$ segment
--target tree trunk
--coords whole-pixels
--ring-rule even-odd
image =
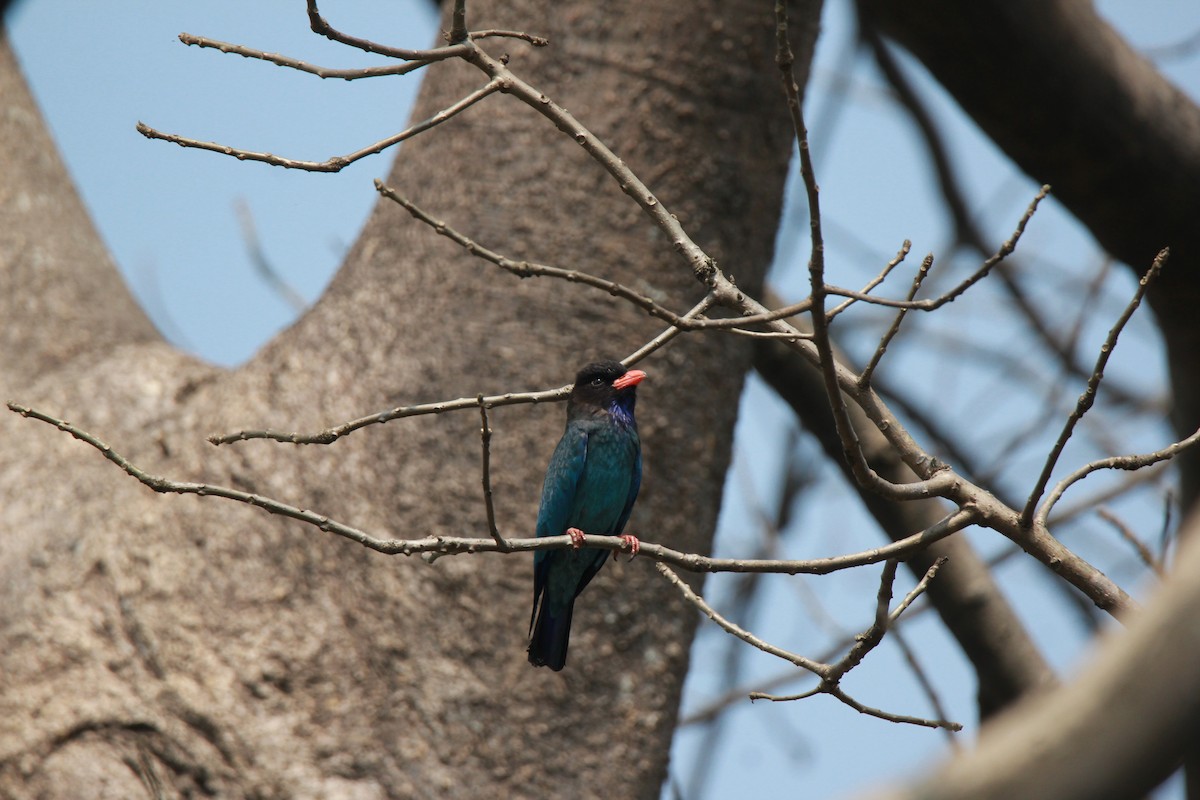
[[[0,675],[0,793],[17,797],[215,794],[224,797],[657,796],[663,778],[695,616],[645,562],[606,567],[579,602],[568,668],[559,674],[529,667],[523,650],[533,587],[528,556],[473,555],[422,561],[389,558],[291,521],[215,499],[155,495],[58,430],[6,413],[0,425],[8,456],[0,469]],[[465,254],[386,200],[377,206],[333,284],[315,307],[238,371],[219,372],[152,339],[74,200],[72,217],[37,235],[46,262],[22,272],[20,239],[0,238],[6,301],[3,389],[7,397],[68,417],[152,472],[257,492],[318,511],[384,537],[486,535],[476,412],[421,417],[364,429],[329,447],[298,448],[257,441],[213,449],[202,437],[250,426],[309,430],[400,404],[562,385],[588,359],[627,355],[662,326],[607,294],[545,279],[519,280]],[[511,54],[510,68],[573,112],[640,174],[704,247],[752,290],[769,261],[792,141],[773,60],[772,9],[760,3],[506,3],[469,6],[472,28],[524,28],[552,40],[543,50],[511,40],[482,40],[488,52]],[[388,181],[435,215],[507,256],[578,268],[626,283],[683,311],[704,294],[686,266],[609,177],[568,138],[510,96],[499,95],[404,145]],[[720,335],[685,337],[648,361],[639,410],[647,472],[630,531],[688,551],[709,549],[748,350]],[[507,536],[531,536],[544,465],[562,427],[563,408],[513,406],[492,411],[492,470],[499,526]],[[17,164],[51,160],[51,143],[11,124],[37,116],[7,56],[1,66],[6,110],[0,152]],[[430,66],[414,118],[426,118],[486,80],[457,61]],[[5,166],[4,229],[26,202],[69,185]],[[794,45],[807,65],[820,9],[814,2],[800,16]],[[36,298],[40,286],[97,283],[44,308],[15,298]]]

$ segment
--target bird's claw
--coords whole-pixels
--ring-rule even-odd
[[[630,553],[630,561],[632,561],[638,554],[640,550],[640,541],[636,536],[629,534],[623,534],[618,537],[621,539],[628,545]]]
[[[570,537],[573,548],[577,550],[584,544],[585,538],[584,532],[577,528],[572,527],[567,529],[566,533]]]

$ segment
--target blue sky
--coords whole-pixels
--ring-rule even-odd
[[[162,130],[251,149],[316,160],[357,149],[404,128],[419,77],[333,82],[179,43],[181,31],[283,53],[328,66],[366,66],[380,62],[312,35],[297,2],[213,0],[201,4],[24,0],[9,18],[12,41],[76,182],[125,279],[169,340],[218,364],[240,364],[296,314],[253,270],[237,209],[248,208],[267,258],[310,303],[319,296],[376,199],[371,180],[387,174],[391,156],[370,157],[333,176],[289,171],[147,141],[133,129],[139,120]],[[846,2],[829,2],[807,105],[819,173],[833,282],[854,286],[876,271],[908,237],[914,257],[946,250],[949,236],[923,152],[874,71],[851,55],[852,30]],[[943,735],[862,718],[830,700],[792,704],[739,703],[702,787],[686,793],[688,800],[732,796],[840,796],[871,782],[915,770],[944,752]],[[791,413],[754,378],[747,387],[717,546],[725,554],[744,552],[753,545],[756,509],[775,501]],[[751,624],[763,637],[811,655],[819,652],[832,627],[854,630],[868,622],[877,571],[859,571],[833,579],[771,579]],[[1036,188],[984,139],[912,62],[906,62],[951,138],[952,151],[984,228],[998,242],[1007,237]],[[992,407],[1005,379],[960,365],[930,347],[888,365],[898,377],[916,377],[914,392],[930,400],[948,383],[960,389],[949,419],[972,446],[985,450],[1033,411]],[[880,538],[829,466],[803,438],[799,445],[820,487],[797,508],[787,556],[827,555],[876,545]],[[1068,671],[1085,654],[1086,639],[1054,590],[1020,563],[1001,577],[1055,664]],[[437,25],[427,0],[343,0],[324,9],[337,26],[401,46],[422,47],[432,43]],[[1069,276],[1093,269],[1100,256],[1086,232],[1051,200],[1031,225],[1023,255],[1030,271],[1062,267]],[[1178,2],[1120,3],[1110,0],[1097,4],[1139,48],[1177,42],[1200,28],[1200,10]],[[972,675],[929,615],[905,628],[919,653],[933,668],[953,717],[974,726]],[[930,714],[894,647],[883,647],[852,675],[847,687],[866,702],[913,714]],[[1137,319],[1110,370],[1116,378],[1162,390],[1164,377],[1153,326],[1145,315]],[[786,297],[805,295],[806,210],[790,201],[781,230],[772,282]],[[697,644],[684,712],[729,687],[721,665],[728,642],[709,626]],[[994,297],[985,293],[920,330],[933,339],[943,318],[955,338],[985,343],[1003,335]],[[1116,270],[1081,341],[1097,345],[1134,283],[1127,270]],[[672,776],[689,789],[702,732],[692,727],[677,737]],[[739,684],[768,679],[784,671],[784,664],[749,650],[739,658]],[[1200,86],[1200,57],[1165,59],[1160,66],[1195,97]],[[1170,437],[1160,420],[1120,431],[1131,448],[1154,449]],[[1153,528],[1162,497],[1152,494],[1121,508],[1129,518]],[[1039,463],[1037,448],[1015,455],[1001,481],[1015,481]],[[1124,563],[1120,547],[1086,542],[1090,557]],[[872,338],[851,332],[843,342],[854,352],[868,352]],[[705,592],[720,607],[727,585],[714,579]],[[999,552],[994,536],[971,534],[985,552]],[[947,259],[947,276],[971,267],[966,257]],[[1088,449],[1069,455],[1085,461]]]

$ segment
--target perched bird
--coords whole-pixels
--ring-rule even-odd
[[[647,375],[639,370],[628,370],[617,361],[599,361],[580,369],[568,400],[566,429],[550,460],[543,488],[536,529],[537,537],[571,535],[576,549],[536,552],[534,562],[534,599],[528,655],[530,663],[557,671],[565,666],[574,601],[607,560],[609,550],[582,547],[585,534],[622,535],[640,488],[642,470],[640,444],[634,413],[637,386]],[[635,556],[640,546],[636,537],[623,534]]]

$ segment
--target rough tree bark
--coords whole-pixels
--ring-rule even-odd
[[[308,528],[217,500],[153,495],[60,431],[2,413],[0,493],[0,793],[11,796],[170,797],[206,792],[228,797],[658,796],[695,617],[645,563],[610,567],[596,580],[578,609],[570,663],[560,675],[530,668],[523,654],[531,593],[528,557],[446,557],[432,565],[385,557]],[[564,384],[578,365],[596,356],[622,356],[660,327],[616,300],[577,287],[498,274],[382,201],[322,301],[242,368],[223,372],[172,349],[154,335],[99,246],[3,43],[0,171],[1,393],[70,418],[157,473],[248,489],[308,507],[387,536],[484,533],[476,414],[418,418],[364,430],[326,449],[255,442],[215,449],[203,436],[249,426],[311,429],[401,403]],[[506,42],[513,68],[567,106],[642,175],[708,251],[753,289],[770,258],[791,139],[774,67],[772,9],[759,2],[640,2],[471,3],[472,26],[531,29],[553,41],[544,51]],[[685,309],[703,293],[679,259],[606,175],[546,121],[502,95],[403,147],[389,180],[430,210],[507,255],[573,266],[620,280]],[[650,361],[639,412],[647,458],[645,487],[630,530],[690,551],[709,548],[748,350],[726,337],[688,337]],[[543,465],[561,427],[561,406],[494,410],[493,471],[500,528],[513,536],[531,533]],[[414,117],[422,119],[483,82],[479,73],[456,62],[430,69]],[[807,65],[820,4],[811,2],[799,14],[797,52]]]

